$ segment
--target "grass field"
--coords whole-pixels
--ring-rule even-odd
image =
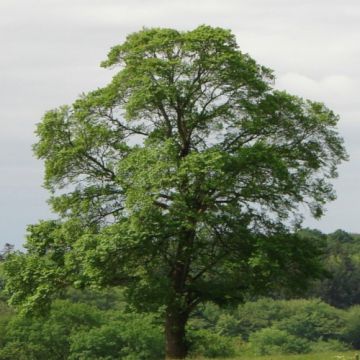
[[[248,357],[243,357],[237,359],[241,360],[279,360],[356,360],[360,360],[360,359],[356,359],[357,352],[329,352],[331,353],[326,352],[326,353],[309,354],[295,355],[279,355],[265,356],[252,358]]]
[[[232,358],[216,359],[219,360],[360,360],[360,351],[357,352],[353,351],[348,352],[330,352],[318,353],[299,355],[272,355],[257,357],[243,356]],[[195,360],[209,360],[206,358],[196,358]],[[359,356],[357,359],[357,355]]]

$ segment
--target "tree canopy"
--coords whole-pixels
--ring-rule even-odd
[[[10,256],[6,265],[8,290],[12,295],[11,302],[31,310],[36,305],[44,305],[60,290],[70,285],[78,287],[124,286],[129,300],[140,309],[164,309],[167,358],[182,358],[186,356],[185,325],[189,315],[199,303],[209,300],[222,304],[278,288],[302,289],[308,277],[319,275],[319,243],[296,233],[301,221],[301,209],[305,204],[315,217],[320,217],[326,203],[335,197],[330,181],[337,176],[337,165],[347,158],[343,143],[336,130],[338,116],[321,103],[309,101],[274,89],[274,73],[238,49],[235,37],[229,30],[201,25],[194,30],[184,32],[171,29],[145,29],[129,35],[123,43],[112,48],[102,66],[118,70],[110,84],[82,96],[70,106],[64,106],[47,112],[37,127],[38,142],[34,147],[36,156],[45,161],[45,185],[51,193],[50,203],[59,220],[44,221],[28,227],[27,254]]]

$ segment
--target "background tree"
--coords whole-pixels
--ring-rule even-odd
[[[343,308],[347,308],[353,305],[360,305],[360,244],[358,235],[350,234],[342,230],[338,230],[333,233],[326,236],[326,241],[327,245],[325,251],[323,260],[324,266],[328,273],[327,277],[323,279],[315,281],[308,294],[309,296],[318,297],[330,304],[336,307]]]
[[[238,49],[234,35],[224,29],[201,26],[192,31],[182,32],[170,29],[146,29],[128,36],[123,44],[113,47],[102,66],[120,69],[109,85],[80,97],[74,104],[47,112],[36,130],[39,140],[34,149],[37,156],[45,161],[45,184],[52,194],[50,203],[61,219],[30,226],[26,245],[27,255],[11,255],[7,262],[7,287],[12,296],[12,302],[33,310],[35,304],[46,304],[56,291],[67,286],[126,286],[128,299],[141,310],[164,309],[167,359],[184,358],[187,352],[185,326],[190,313],[203,301],[211,300],[220,303],[242,300],[246,295],[264,293],[273,287],[302,288],[307,278],[319,274],[317,242],[293,233],[300,221],[299,206],[306,203],[315,217],[321,216],[324,204],[335,197],[328,180],[336,176],[336,166],[347,157],[342,142],[335,129],[338,117],[322,104],[306,100],[272,89],[274,78],[271,70],[258,64],[249,56]]]

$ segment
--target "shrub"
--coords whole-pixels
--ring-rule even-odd
[[[320,340],[311,344],[311,351],[317,353],[321,352],[342,351],[346,351],[350,349],[349,345],[345,343],[335,339],[330,339],[327,341]]]
[[[116,360],[120,359],[127,360],[157,360],[164,357],[164,340],[160,328],[153,324],[153,319],[150,315],[128,314],[123,314],[120,318],[114,319],[99,327],[91,329],[90,331],[81,331],[71,337],[71,346],[69,360]]]
[[[344,314],[342,310],[337,309],[323,302],[316,300],[312,300],[310,301],[303,301],[294,314],[280,321],[275,325],[278,329],[283,330],[296,337],[306,338],[307,340],[314,341],[321,339],[325,340],[330,339],[340,338],[345,324]]]
[[[346,320],[346,324],[343,331],[343,337],[346,342],[350,344],[356,349],[360,349],[360,305],[356,305],[358,306],[354,306],[347,311],[345,316]]]
[[[27,317],[19,315],[14,316],[8,323],[6,327],[6,332],[3,340],[4,344],[4,348],[1,352],[1,359],[11,359],[10,354],[14,354],[12,358],[15,359],[57,360],[61,360],[68,357],[71,334],[81,329],[88,329],[92,327],[100,325],[103,313],[94,307],[84,304],[75,304],[62,300],[55,301],[49,314],[45,317]]]
[[[288,316],[288,310],[285,305],[285,301],[278,301],[271,299],[264,298],[253,302],[248,302],[239,306],[233,314],[234,318],[238,319],[237,326],[237,335],[241,335],[245,341],[249,338],[250,334],[264,328],[271,327],[273,323],[283,318]],[[233,323],[231,329],[233,335],[235,335],[235,327]]]
[[[241,335],[240,334],[240,321],[233,314],[224,312],[224,313],[220,315],[216,324],[214,328],[217,333],[224,336],[232,336],[232,337]]]
[[[204,356],[210,358],[223,357],[231,357],[235,355],[235,348],[234,343],[232,339],[209,331],[205,329],[195,330],[188,330],[188,337],[190,348],[190,354],[194,356]]]
[[[41,349],[31,344],[27,345],[26,344],[14,341],[15,342],[8,342],[5,347],[1,348],[0,353],[0,360],[42,360],[46,357],[40,358],[36,356],[41,353]]]
[[[306,353],[310,351],[310,343],[304,339],[298,338],[286,332],[286,331],[274,328],[265,328],[251,334],[249,340],[250,348],[255,355],[287,354],[302,353]]]

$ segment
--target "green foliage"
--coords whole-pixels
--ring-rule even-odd
[[[71,339],[71,335],[82,329],[89,329],[92,327],[100,325],[103,320],[101,312],[95,308],[84,304],[73,304],[69,302],[57,300],[53,304],[51,311],[47,317],[28,317],[20,315],[12,318],[7,327],[5,339],[6,345],[2,352],[9,353],[16,350],[16,347],[20,347],[29,359],[46,360],[51,359],[55,360],[66,359],[69,355],[69,351]]]
[[[324,339],[339,338],[345,323],[343,312],[334,308],[329,305],[319,301],[302,301],[294,312],[290,317],[285,317],[276,324],[276,327],[287,332],[292,335],[310,340]]]
[[[0,351],[0,360],[31,360],[46,359],[46,357],[38,357],[38,355],[43,353],[45,350],[38,346],[31,343],[25,344],[20,341],[13,341],[7,343]]]
[[[318,346],[330,350],[332,345],[336,346],[338,340],[341,345],[344,340],[344,329],[348,329],[351,323],[348,319],[347,312],[333,307],[325,303],[318,300],[275,300],[262,298],[254,302],[247,302],[234,309],[222,310],[212,304],[207,304],[194,318],[190,320],[190,326],[194,329],[205,329],[209,331],[213,331],[223,336],[240,339],[247,341],[255,334],[262,333],[261,331],[265,329],[273,329],[275,334],[282,335],[286,332],[286,337],[295,338],[311,346],[319,341],[324,341]],[[276,351],[284,351],[285,347],[281,350],[280,348]],[[349,339],[345,341],[349,344]]]
[[[346,313],[346,321],[343,336],[345,341],[352,345],[355,349],[360,349],[360,306],[358,305],[349,309]]]
[[[360,303],[360,244],[359,239],[352,235],[341,230],[338,230],[332,234],[329,234],[326,238],[327,246],[323,262],[329,276],[321,281],[317,281],[311,289],[309,295],[319,297],[330,304],[337,307],[346,308]]]
[[[336,351],[346,351],[350,349],[351,347],[347,344],[339,340],[335,339],[330,339],[326,341],[324,341],[320,340],[311,344],[311,351],[315,353],[327,352]]]
[[[190,343],[190,354],[193,356],[200,355],[204,356],[208,358],[216,358],[221,357],[225,358],[227,357],[231,357],[235,355],[235,348],[233,339],[221,335],[205,329],[200,329],[202,330],[190,331],[188,333],[188,340]]]
[[[113,319],[99,327],[88,331],[85,330],[78,332],[72,336],[69,360],[101,360],[121,359],[128,360],[157,360],[164,357],[164,340],[159,326],[153,326],[153,317],[141,315],[130,314]]]
[[[54,301],[46,317],[37,315],[29,317],[14,313],[8,306],[0,302],[0,360],[19,360],[98,359],[156,360],[164,357],[164,335],[161,328],[162,314],[130,313],[121,291],[108,290],[99,292],[83,291],[69,289],[62,300]],[[288,354],[292,353],[342,351],[358,346],[359,330],[359,308],[355,307],[345,310],[336,309],[318,300],[281,300],[261,299],[255,302],[248,302],[235,308],[222,309],[217,305],[209,303],[189,320],[187,337],[190,355],[209,358],[231,357],[237,354]]]
[[[283,354],[301,353],[305,353],[310,351],[310,345],[308,341],[304,339],[296,337],[290,334],[285,331],[274,328],[265,328],[251,334],[249,339],[249,343],[250,347],[255,355]]]
[[[13,315],[13,312],[5,302],[1,301],[0,302],[0,349],[5,343],[6,333],[8,324]]]
[[[288,303],[281,301],[276,301],[268,298],[264,298],[254,302],[247,302],[239,306],[232,314],[238,320],[237,333],[242,336],[243,339],[247,340],[250,334],[264,328],[270,327],[279,320],[286,318],[292,314],[292,310],[288,308]]]
[[[62,298],[69,301],[73,303],[79,303],[89,305],[105,311],[110,310],[118,310],[124,312],[128,309],[128,305],[125,301],[124,292],[122,288],[111,287],[113,288],[97,290],[99,289],[88,290],[90,289],[83,289],[81,290],[72,288],[68,288],[63,294]]]
[[[119,304],[113,304],[112,308],[102,309],[103,301],[98,301],[99,307],[81,302],[72,302],[68,300],[55,300],[47,316],[33,316],[13,315],[10,320],[2,316],[0,322],[7,320],[2,329],[2,334],[0,346],[0,359],[9,359],[13,360],[22,359],[51,360],[74,359],[135,359],[157,360],[163,356],[164,346],[164,341],[161,329],[153,315],[126,313],[119,309]],[[95,294],[82,296],[82,301],[93,302]],[[109,294],[103,294],[104,300],[108,298]],[[71,291],[72,300],[75,295]],[[102,295],[97,293],[98,298]]]
[[[153,311],[165,308],[167,319],[187,319],[200,302],[212,301],[222,305],[241,301],[250,296],[276,291],[303,291],[309,278],[321,277],[323,273],[319,261],[322,245],[318,238],[299,234],[299,205],[306,204],[315,217],[321,217],[325,203],[336,198],[330,181],[337,176],[337,166],[348,157],[336,129],[338,117],[323,104],[299,98],[273,88],[273,72],[239,50],[235,37],[229,30],[202,25],[191,31],[182,32],[171,29],[144,29],[127,37],[124,43],[112,48],[102,66],[119,69],[110,84],[82,96],[70,106],[64,106],[47,112],[37,127],[38,142],[34,147],[35,155],[45,162],[45,185],[51,193],[50,204],[59,217],[57,221],[44,221],[29,227],[25,254],[13,253],[5,263],[6,286],[12,304],[20,305],[25,312],[34,312],[36,308],[43,310],[54,297],[68,287],[92,287],[125,286],[127,299],[136,307]],[[187,322],[186,320],[165,329],[168,344],[178,344],[171,357],[185,356],[183,330],[176,336],[173,331]]]

